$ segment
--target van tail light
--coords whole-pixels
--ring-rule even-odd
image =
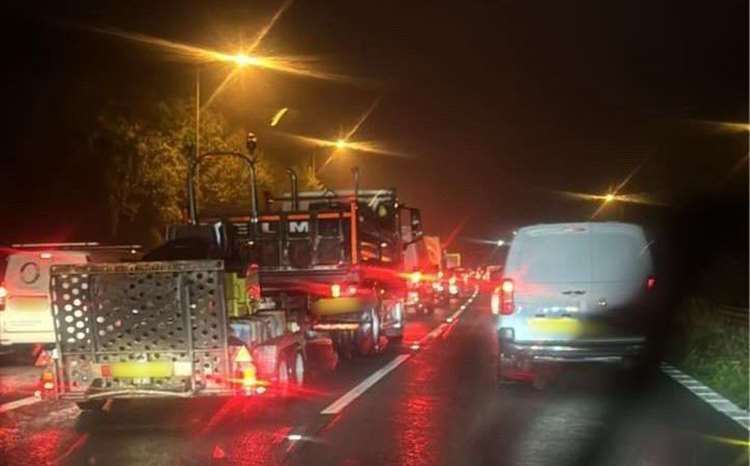
[[[500,289],[500,314],[505,315],[511,315],[514,311],[514,291],[515,287],[512,279],[507,278],[503,280]]]
[[[0,311],[6,310],[5,309],[7,295],[8,294],[7,290],[4,286],[0,285]]]
[[[647,279],[647,290],[651,290],[655,288],[656,282],[656,278],[653,276],[649,276]]]

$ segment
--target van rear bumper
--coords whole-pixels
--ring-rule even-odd
[[[517,361],[524,360],[528,361],[578,363],[613,363],[618,364],[623,362],[627,359],[636,358],[644,353],[645,345],[645,340],[641,338],[630,338],[617,340],[585,343],[577,342],[534,342],[526,343],[501,340],[500,344],[501,352],[504,356]]]

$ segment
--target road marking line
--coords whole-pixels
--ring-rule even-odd
[[[31,405],[42,401],[42,399],[33,395],[28,397],[24,398],[10,402],[0,405],[0,413],[7,412],[21,407]]]
[[[382,368],[372,374],[348,392],[321,411],[321,414],[337,414],[376,383],[412,356],[408,354],[398,356]]]
[[[727,399],[712,389],[674,367],[666,363],[662,363],[661,368],[663,372],[685,387],[698,397],[715,409],[750,431],[750,426],[748,420],[750,420],[750,414],[747,410],[743,410]]]
[[[320,412],[325,415],[337,414],[384,377],[403,363],[413,355],[411,354],[403,354],[398,356],[381,368],[369,376],[348,392],[330,404]],[[444,331],[446,327],[446,323],[442,323],[419,340],[418,344],[421,346],[425,341],[435,338]],[[465,309],[465,306],[450,316],[454,322]]]

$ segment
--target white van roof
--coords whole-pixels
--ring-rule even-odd
[[[511,245],[507,259],[505,273],[509,275],[523,275],[526,281],[539,283],[609,281],[635,280],[651,272],[652,262],[649,246],[642,228],[633,224],[617,222],[574,222],[570,223],[540,224],[529,226],[519,229]]]
[[[78,251],[38,250],[36,251],[19,251],[9,254],[6,259],[4,279],[3,284],[10,294],[16,291],[26,291],[47,294],[49,286],[49,274],[51,265],[68,264],[80,264],[88,261],[88,253]]]

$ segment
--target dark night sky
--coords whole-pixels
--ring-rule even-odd
[[[277,108],[291,108],[282,130],[332,139],[381,95],[382,102],[355,138],[378,141],[410,158],[357,155],[335,161],[322,177],[334,187],[345,187],[351,165],[361,166],[364,185],[396,185],[407,202],[422,206],[428,227],[444,236],[462,219],[469,217],[463,235],[488,238],[523,222],[586,218],[597,207],[590,203],[562,199],[547,190],[601,192],[620,181],[642,161],[646,163],[625,191],[654,193],[675,201],[712,190],[734,193],[747,204],[747,164],[723,183],[731,168],[748,152],[747,133],[725,133],[699,120],[748,122],[748,7],[746,1],[693,2],[671,1],[606,1],[366,2],[297,0],[263,43],[262,51],[317,57],[320,69],[374,81],[366,84],[317,81],[265,71],[250,72],[217,100],[215,109],[225,113],[237,128],[256,131],[270,152],[305,155],[310,151],[263,127]],[[134,109],[161,95],[190,97],[193,89],[190,66],[133,43],[86,32],[73,25],[113,27],[216,48],[250,38],[281,2],[85,2],[72,5],[52,4],[35,11],[21,5],[5,9],[4,157],[2,171],[3,216],[9,237],[43,228],[69,231],[71,235],[95,235],[99,195],[85,166],[76,167],[78,141],[85,140],[87,126],[104,102],[117,101]],[[217,85],[223,71],[217,68],[206,76],[206,86]],[[636,207],[631,212],[648,217],[656,208]],[[75,205],[60,216],[60,199]],[[62,166],[77,168],[60,181]]]

